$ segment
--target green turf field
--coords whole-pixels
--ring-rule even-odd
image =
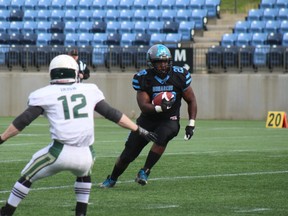
[[[97,154],[96,164],[93,170],[93,181],[94,185],[90,199],[88,215],[95,216],[127,216],[131,215],[144,216],[249,216],[255,215],[284,216],[288,215],[288,129],[265,129],[265,121],[218,121],[198,120],[195,136],[188,142],[183,140],[185,122],[182,122],[182,126],[179,136],[170,143],[166,153],[152,171],[150,177],[148,185],[142,186],[135,184],[134,178],[139,168],[143,165],[148,147],[135,162],[131,164],[113,189],[101,189],[96,187],[98,183],[102,182],[110,172],[116,158],[122,149],[128,131],[118,127],[114,124],[102,119],[96,119],[96,141],[95,146]],[[35,151],[43,147],[49,142],[48,125],[46,119],[40,118],[34,122],[20,135],[10,140],[0,147],[0,206],[4,204],[14,183],[19,177],[19,173]],[[22,216],[34,215],[39,216],[65,216],[74,215],[75,196],[73,191],[74,177],[69,173],[62,173],[55,176],[36,182],[26,199],[22,201],[15,215]],[[0,131],[3,131],[11,120],[11,118],[0,118]]]

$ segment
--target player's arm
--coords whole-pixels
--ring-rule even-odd
[[[136,124],[129,118],[123,113],[116,109],[112,107],[104,100],[102,100],[96,105],[94,110],[103,116],[111,121],[116,123],[120,126],[124,128],[129,129],[132,131],[135,131],[145,138],[150,141],[156,142],[157,140],[157,136],[155,133],[149,132],[143,128],[142,128]]]
[[[137,95],[136,96],[138,105],[140,109],[143,113],[156,113],[155,107],[151,102],[151,101],[150,97],[147,92],[143,91],[137,91]]]
[[[183,93],[183,98],[186,102],[188,106],[188,110],[189,122],[185,129],[185,134],[184,139],[187,140],[191,139],[192,135],[193,136],[195,128],[195,122],[197,114],[197,104],[195,95],[193,90],[191,86],[189,86]]]
[[[4,143],[3,142],[16,135],[21,131],[27,126],[40,115],[43,113],[43,109],[41,107],[37,106],[29,106],[24,112],[14,119],[14,120],[8,127],[5,131],[0,137],[0,144]]]

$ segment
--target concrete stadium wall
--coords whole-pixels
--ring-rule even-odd
[[[192,86],[196,94],[198,105],[198,119],[223,119],[262,120],[266,119],[267,111],[283,111],[288,112],[288,74],[192,74]],[[48,73],[36,72],[10,72],[4,73],[0,72],[0,116],[16,116],[22,112],[27,106],[27,100],[29,93],[39,88],[49,84],[49,77]],[[96,83],[104,93],[108,102],[129,116],[134,117],[138,116],[140,112],[135,99],[135,92],[132,88],[131,83],[133,73],[92,73],[89,82]],[[181,118],[187,118],[187,107],[184,101],[181,111]]]

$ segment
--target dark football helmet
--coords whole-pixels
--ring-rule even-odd
[[[172,67],[172,57],[169,49],[165,46],[161,44],[157,44],[150,47],[150,48],[147,52],[147,63],[149,67],[150,68],[154,69],[154,70],[159,77],[164,77],[171,71]],[[168,67],[164,70],[160,70],[156,65],[157,62],[164,62],[162,61],[167,61],[168,65]]]
[[[63,54],[62,54],[53,58],[50,63],[49,67],[49,71],[51,80],[50,83],[53,84],[59,84],[74,83],[78,81],[78,77],[79,67],[77,63],[71,56]]]

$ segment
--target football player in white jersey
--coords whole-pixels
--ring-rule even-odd
[[[95,158],[95,154],[93,149],[94,137],[94,110],[98,113],[122,127],[137,132],[148,140],[157,141],[157,135],[142,128],[137,125],[124,114],[112,107],[106,102],[103,93],[95,84],[81,83],[77,83],[78,75],[78,65],[74,59],[68,55],[58,55],[50,61],[49,70],[51,80],[49,85],[39,89],[31,93],[28,100],[28,108],[12,122],[0,137],[0,144],[19,133],[34,120],[42,114],[47,117],[50,124],[51,144],[35,153],[30,161],[24,168],[19,179],[15,184],[5,205],[0,210],[0,216],[8,216],[13,215],[18,205],[27,195],[33,182],[46,177],[51,176],[62,171],[70,171],[76,176],[75,187],[76,201],[77,199],[75,214],[77,216],[82,216],[86,215],[91,187],[91,170],[93,166]]]

